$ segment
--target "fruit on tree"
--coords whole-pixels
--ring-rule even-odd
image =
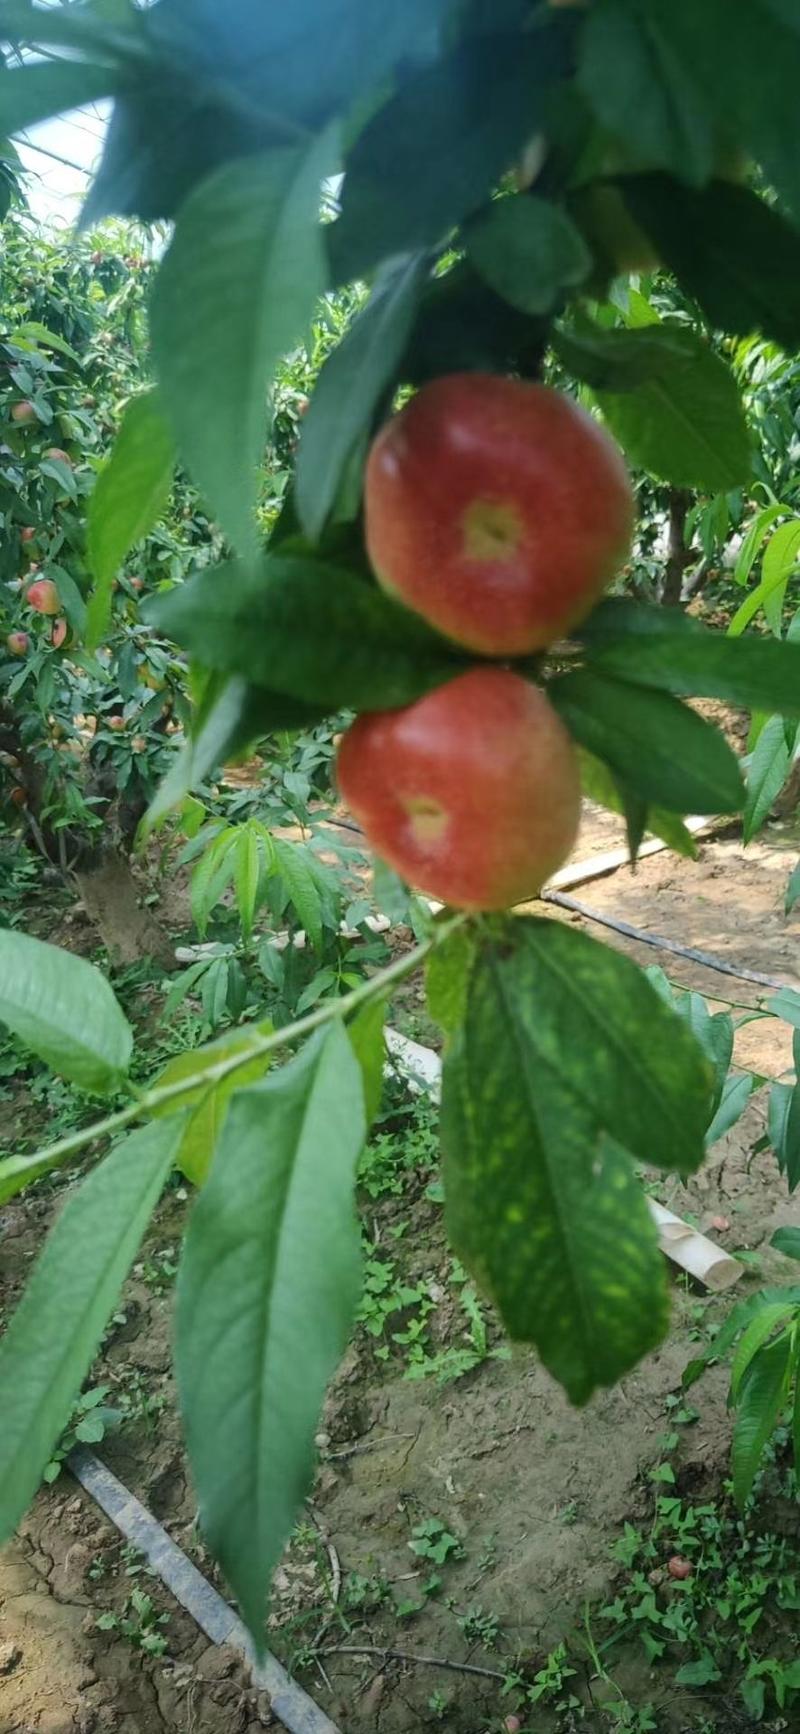
[[[137,592],[143,591],[144,585],[144,579],[140,576],[135,576],[130,578],[129,582],[132,589]]]
[[[29,425],[37,420],[36,412],[33,403],[29,400],[20,400],[12,405],[10,410],[11,420],[20,425]]]
[[[10,654],[17,657],[25,657],[30,650],[31,642],[29,635],[25,631],[17,630],[9,633],[6,639],[6,646]]]
[[[62,648],[66,641],[68,633],[68,624],[66,618],[62,616],[55,620],[51,632],[51,644],[56,649]]]
[[[29,606],[39,613],[46,615],[57,615],[61,606],[59,594],[55,583],[48,579],[37,579],[28,588],[26,594],[26,600]]]
[[[16,785],[10,792],[9,800],[16,806],[23,809],[27,804],[28,799],[26,790],[20,785]]]
[[[108,720],[108,727],[115,732],[119,732],[125,729],[126,725],[125,720],[121,715],[112,715]]]
[[[61,448],[52,447],[46,449],[43,455],[48,460],[61,462],[71,469],[73,466],[72,460],[67,452]]]
[[[479,373],[445,375],[427,385],[378,433],[368,459],[365,500],[367,549],[380,584],[455,642],[484,655],[523,655],[547,646],[586,616],[629,550],[633,523],[633,498],[622,456],[603,429],[570,398],[545,386]]]
[[[165,691],[166,681],[144,661],[137,667],[137,675],[140,682],[154,692]]]
[[[147,738],[140,734],[133,737],[131,743],[131,748],[133,753],[138,754],[144,753],[147,749]]]
[[[20,531],[20,540],[23,545],[27,544],[35,539],[37,533],[35,526],[23,526]]]
[[[512,671],[484,665],[470,670],[403,709],[361,715],[346,733],[337,756],[340,792],[378,854],[414,886],[449,904],[471,910],[503,909],[534,895],[570,852],[577,833],[580,809],[579,768],[572,740],[543,692]]]

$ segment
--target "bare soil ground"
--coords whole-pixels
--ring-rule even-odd
[[[669,1341],[620,1386],[573,1411],[530,1353],[486,1359],[458,1381],[410,1380],[403,1346],[379,1359],[374,1338],[360,1330],[331,1393],[320,1436],[320,1470],[307,1521],[278,1574],[269,1640],[346,1734],[408,1734],[443,1726],[454,1734],[486,1734],[501,1727],[508,1705],[500,1691],[509,1656],[535,1667],[615,1578],[609,1549],[622,1524],[642,1511],[670,1396],[709,1325],[727,1312],[729,1297],[709,1298],[676,1280]],[[249,1734],[274,1724],[232,1656],[213,1649],[171,1599],[126,1554],[116,1533],[65,1473],[37,1502],[0,1562],[0,1734]],[[800,976],[800,921],[783,918],[783,895],[798,852],[798,834],[784,825],[747,850],[727,835],[703,844],[696,864],[662,854],[575,890],[592,908],[779,978]],[[136,1418],[98,1448],[112,1467],[213,1577],[196,1531],[194,1502],[186,1476],[170,1370],[169,1252],[177,1245],[188,1202],[177,1187],[165,1199],[93,1376],[129,1396]],[[736,1293],[786,1275],[767,1243],[776,1226],[800,1219],[770,1154],[751,1155],[764,1125],[764,1091],[687,1187],[668,1181],[658,1196],[725,1242],[763,1255]],[[374,1249],[397,1258],[405,1284],[425,1287],[434,1305],[425,1323],[434,1348],[467,1340],[436,1203],[424,1173],[398,1196],[364,1201]],[[63,1192],[44,1184],[0,1211],[0,1296],[10,1309]],[[682,1442],[682,1474],[718,1488],[727,1471],[730,1434],[724,1370],[711,1370],[696,1400],[701,1415]],[[756,1006],[762,991],[590,926],[588,930],[711,997]],[[736,1042],[738,1062],[774,1078],[792,1064],[786,1026],[772,1020],[745,1027]],[[130,1619],[132,1588],[143,1590],[166,1618],[164,1655],[148,1654],[136,1636],[96,1625],[103,1614]],[[617,822],[590,812],[577,853],[581,859],[620,840]],[[441,1562],[411,1551],[414,1527],[433,1519],[450,1539]],[[435,1658],[451,1667],[399,1662],[359,1652],[367,1646]],[[664,1705],[669,1730],[696,1725]],[[407,995],[398,1021],[414,1019],[415,1000]],[[488,1350],[501,1340],[489,1318]]]

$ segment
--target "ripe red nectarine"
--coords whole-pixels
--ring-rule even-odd
[[[37,612],[46,615],[56,615],[59,611],[61,605],[58,591],[54,582],[48,579],[38,579],[28,587],[25,599],[28,605]]]
[[[570,852],[578,829],[580,806],[580,772],[571,739],[543,692],[512,671],[484,666],[468,671],[403,709],[361,715],[346,733],[337,757],[340,792],[378,854],[414,886],[453,906],[476,910],[503,909],[534,895]]]
[[[474,372],[444,376],[423,387],[378,434],[368,459],[365,492],[367,550],[380,584],[458,644],[487,655],[514,656],[542,649],[564,634],[589,612],[629,550],[633,521],[632,493],[621,453],[597,422],[568,397],[547,387]]]

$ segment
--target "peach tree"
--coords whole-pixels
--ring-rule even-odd
[[[147,437],[120,442],[115,458],[115,515],[142,530],[164,446],[172,443],[228,541],[225,560],[161,591],[148,619],[190,659],[196,700],[191,739],[150,808],[153,823],[211,769],[265,728],[301,728],[345,707],[365,719],[408,710],[488,667],[376,583],[365,544],[363,501],[366,456],[394,405],[445,376],[505,376],[532,388],[564,372],[635,468],[672,487],[714,495],[749,485],[753,447],[726,345],[753,333],[791,353],[800,343],[800,157],[795,147],[800,25],[792,0],[560,0],[376,0],[212,1],[76,0],[66,7],[1,0],[0,129],[6,136],[83,102],[110,100],[112,119],[83,222],[112,212],[173,225],[149,298],[155,386],[136,408]],[[309,1483],[319,1404],[349,1335],[359,1292],[359,1239],[353,1203],[355,1165],[381,1087],[383,1014],[394,984],[424,962],[431,1010],[445,1032],[442,1139],[447,1222],[456,1252],[494,1301],[512,1337],[530,1342],[576,1404],[622,1376],[668,1329],[666,1283],[635,1160],[686,1175],[699,1166],[721,1088],[716,1054],[628,959],[542,913],[507,914],[446,907],[419,942],[362,985],[277,1031],[256,1022],[176,1061],[143,1093],[127,1082],[132,1034],[108,984],[86,964],[17,933],[0,934],[0,1018],[75,1086],[113,1098],[109,1113],[86,1130],[0,1167],[2,1201],[89,1145],[111,1144],[64,1204],[0,1349],[2,1526],[7,1534],[30,1500],[172,1167],[198,1183],[177,1285],[176,1360],[188,1449],[204,1527],[259,1644],[271,1572]],[[715,634],[683,614],[609,595],[558,641],[488,666],[535,687],[580,754],[586,786],[624,813],[632,856],[649,828],[690,853],[686,814],[738,812],[745,797],[736,757],[687,698],[708,697],[793,720],[800,716],[800,645],[777,636]],[[356,284],[362,304],[318,376],[280,515],[265,538],[256,511],[270,392],[279,363],[337,289]],[[691,314],[662,318],[628,273],[658,270],[675,276]],[[108,560],[88,608],[102,622],[116,563]],[[503,516],[480,520],[480,547],[504,540]],[[446,505],[458,478],[436,475]],[[553,502],[554,540],[567,530]]]

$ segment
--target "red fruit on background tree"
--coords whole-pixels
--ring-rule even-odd
[[[35,539],[36,535],[36,529],[32,526],[24,526],[20,532],[20,542],[24,545]]]
[[[446,375],[425,386],[377,435],[368,460],[365,495],[367,549],[380,584],[455,642],[486,655],[521,655],[545,648],[588,614],[629,550],[633,525],[633,497],[621,453],[599,424],[570,398],[547,387],[480,373]]]
[[[71,469],[74,467],[71,459],[68,453],[61,448],[47,448],[44,453],[44,457],[49,460],[61,462]]]
[[[68,624],[66,619],[62,616],[54,621],[51,633],[51,644],[56,649],[62,648],[66,641],[68,633]]]
[[[28,654],[31,643],[29,635],[23,631],[13,631],[6,637],[6,646],[10,654],[17,657],[23,657]]]
[[[48,579],[38,579],[28,587],[26,594],[26,603],[35,611],[44,615],[58,615],[61,605],[59,594],[55,583]]]
[[[37,420],[36,412],[33,404],[28,400],[20,400],[12,405],[10,410],[11,420],[20,425],[29,425]]]
[[[453,906],[475,910],[500,910],[534,896],[571,850],[579,827],[580,783],[577,759],[571,739],[543,692],[512,671],[484,666],[470,670],[404,709],[361,715],[345,735],[337,757],[340,792],[378,854],[414,886]]]

